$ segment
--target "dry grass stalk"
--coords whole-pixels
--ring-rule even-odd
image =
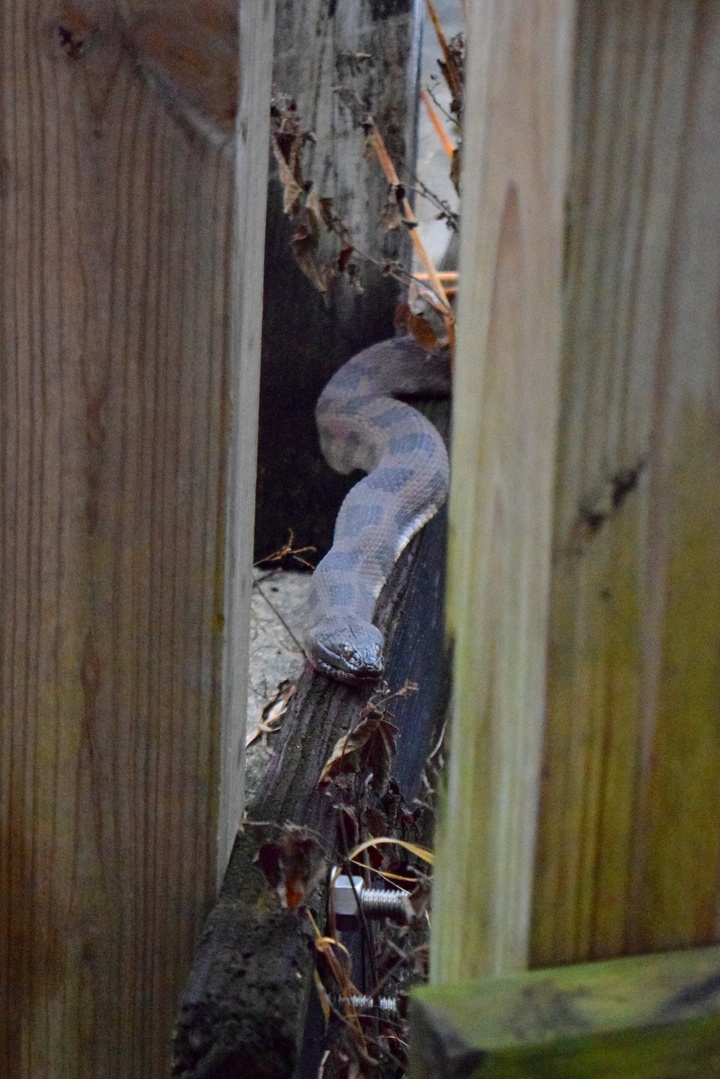
[[[446,131],[443,125],[437,110],[431,100],[430,96],[426,90],[422,90],[420,95],[434,129],[447,156],[452,160],[455,148]]]
[[[440,281],[447,285],[456,285],[458,281],[459,277],[458,271],[437,271],[437,275]],[[415,280],[423,282],[428,281],[428,275],[422,271],[413,275]]]
[[[445,64],[445,69],[444,73],[448,83],[451,93],[456,97],[460,95],[462,90],[457,78],[455,66],[452,55],[443,31],[432,0],[426,0],[427,9],[434,27],[438,42],[442,51]]]

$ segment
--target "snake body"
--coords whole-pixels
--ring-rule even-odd
[[[358,683],[379,680],[383,670],[383,635],[372,622],[376,602],[397,558],[415,533],[437,512],[447,497],[449,469],[446,447],[437,429],[417,410],[397,397],[446,396],[450,385],[447,353],[429,353],[407,336],[379,343],[356,355],[334,374],[319,398],[316,414],[322,452],[333,469],[344,474],[359,468],[368,473],[347,495],[338,513],[332,547],[314,570],[309,599],[309,629],[305,637],[305,650],[312,664],[325,675],[343,682]]]

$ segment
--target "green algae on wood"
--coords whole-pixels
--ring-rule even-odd
[[[466,1079],[599,1079],[621,1077],[637,1079],[691,1079],[720,1074],[720,947],[635,957],[535,971],[451,987],[431,986],[416,990],[411,1001],[411,1079],[462,1077]]]

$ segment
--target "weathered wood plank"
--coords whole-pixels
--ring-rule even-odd
[[[453,651],[453,714],[448,785],[439,832],[433,910],[431,978],[441,982],[523,967],[527,957],[542,730],[547,588],[550,562],[550,510],[560,349],[563,223],[572,59],[573,4],[563,3],[482,2],[471,6],[466,106],[457,366],[454,395],[448,628]]]
[[[243,808],[244,788],[244,756],[247,720],[247,689],[254,538],[254,513],[256,480],[263,292],[262,288],[268,172],[268,119],[271,82],[275,0],[254,0],[240,8],[240,79],[237,125],[235,187],[235,238],[231,284],[231,361],[229,387],[232,412],[227,487],[222,726],[218,828],[218,884],[222,879],[234,842]]]
[[[715,544],[720,526],[720,442],[717,419],[719,385],[717,301],[720,281],[720,149],[715,130],[720,101],[720,11],[714,3],[674,2],[624,5],[600,1],[579,5],[573,149],[568,208],[567,288],[550,627],[548,718],[533,927],[533,963],[544,964],[717,941],[720,840],[720,623],[720,567]]]
[[[258,559],[282,547],[291,527],[299,544],[314,544],[321,553],[330,547],[336,511],[351,482],[328,469],[319,450],[313,410],[322,389],[335,369],[365,346],[393,335],[393,317],[401,286],[359,258],[364,292],[358,293],[343,279],[337,280],[326,301],[297,267],[291,252],[292,227],[284,217],[279,183],[271,182],[268,210],[257,499],[256,551]],[[406,231],[383,232],[378,217],[387,199],[387,182],[375,158],[364,154],[364,135],[337,90],[342,87],[357,94],[373,112],[397,166],[414,158],[418,70],[416,0],[355,0],[351,3],[330,3],[326,0],[278,0],[273,81],[278,90],[295,98],[304,125],[315,133],[316,141],[308,147],[307,175],[321,195],[332,198],[334,211],[346,220],[358,248],[378,260],[408,260],[410,246]]]
[[[619,1076],[637,1079],[700,1079],[720,1071],[720,948],[637,957],[531,972],[504,978],[488,978],[475,984],[453,987],[424,987],[414,992],[411,1007],[411,1074],[414,1079],[428,1079],[440,1075],[460,1079],[518,1079],[549,1075],[557,1079],[614,1079]]]
[[[113,4],[40,3],[4,4],[0,20],[0,501],[0,838],[0,1073],[15,1077],[160,1076],[167,1073],[172,1016],[216,882],[220,768],[221,674],[229,359],[228,328],[233,179],[232,162],[180,124],[142,79]]]

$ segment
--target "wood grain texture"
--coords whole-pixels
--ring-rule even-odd
[[[124,38],[135,59],[174,113],[216,144],[233,152],[239,102],[239,69],[253,63],[253,43],[239,42],[239,6],[237,0],[118,0],[118,9],[122,17]],[[264,26],[272,33],[272,26],[267,27],[266,8],[253,4],[251,9],[245,4],[245,21],[257,18],[257,53],[264,55],[261,76],[261,84],[265,85],[269,74],[266,44],[262,39]],[[240,58],[240,47],[246,55]]]
[[[448,628],[454,651],[454,696],[448,786],[438,841],[430,977],[443,983],[522,967],[527,959],[536,808],[542,738],[547,593],[550,562],[551,495],[560,350],[563,223],[573,41],[573,6],[570,2],[485,2],[472,5],[466,104],[458,342],[451,473]]]
[[[720,384],[718,300],[720,293],[720,144],[716,133],[720,101],[720,10],[711,2],[619,3],[599,1],[580,4],[567,251],[567,286],[550,628],[548,719],[533,928],[533,962],[544,964],[717,941],[720,821],[720,564],[716,539],[720,528]]]
[[[482,980],[472,985],[424,987],[414,992],[411,1007],[412,1042],[410,1056],[412,1079],[429,1079],[439,1075],[462,1079],[532,1079],[546,1075],[558,1079],[700,1079],[717,1074],[720,1067],[720,948],[710,948],[590,963]]]
[[[255,1],[240,10],[240,78],[235,163],[235,238],[231,279],[232,305],[230,315],[231,357],[229,388],[232,413],[227,492],[222,721],[217,861],[218,885],[227,865],[243,809],[252,580],[263,298],[262,290],[268,174],[268,117],[271,92],[275,0]]]
[[[215,884],[218,819],[226,458],[229,435],[229,278],[233,184],[232,163],[176,122],[139,75],[111,5],[22,1],[2,6],[0,37],[0,610],[0,985],[0,1074],[21,1077],[142,1077],[166,1075],[173,1012]]]
[[[296,264],[291,252],[293,228],[282,213],[282,196],[273,165],[268,210],[257,507],[257,558],[265,557],[285,544],[291,526],[299,545],[315,544],[320,555],[330,548],[336,512],[352,481],[333,472],[321,456],[313,411],[321,390],[337,368],[359,350],[394,334],[393,317],[401,287],[377,268],[358,260],[365,292],[359,293],[344,279],[336,281],[328,298],[321,296]],[[357,0],[332,3],[327,0],[278,0],[273,81],[278,90],[295,98],[304,125],[315,134],[316,141],[307,147],[307,176],[347,222],[358,248],[379,260],[409,260],[410,242],[405,230],[382,232],[378,218],[387,198],[388,186],[377,160],[365,154],[365,136],[337,88],[354,93],[371,109],[396,164],[414,158],[418,57],[414,11],[418,0]]]

